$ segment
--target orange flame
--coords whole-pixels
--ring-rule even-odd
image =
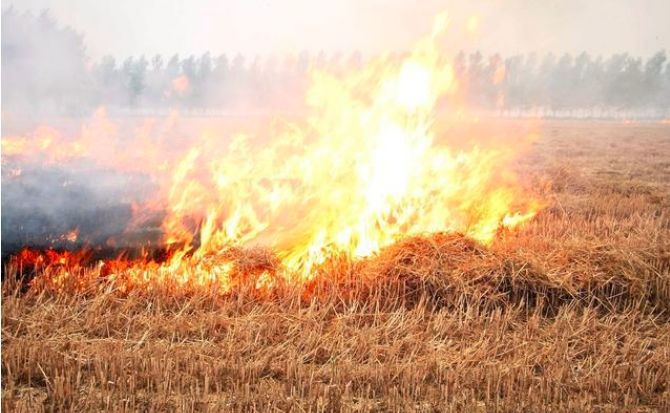
[[[311,71],[311,83],[306,96],[310,111],[304,124],[295,124],[276,132],[270,139],[256,139],[239,133],[225,145],[216,134],[205,133],[177,158],[165,155],[160,144],[145,139],[144,162],[124,158],[119,164],[129,169],[149,164],[162,185],[161,197],[165,206],[164,242],[175,246],[174,253],[163,263],[138,262],[105,270],[128,288],[171,282],[178,285],[201,286],[214,285],[224,293],[239,283],[239,267],[228,255],[234,248],[261,245],[274,249],[281,263],[276,274],[261,268],[256,275],[257,288],[271,288],[279,277],[286,282],[301,282],[318,276],[321,265],[336,257],[347,256],[353,259],[367,257],[405,236],[446,231],[459,232],[484,244],[492,243],[500,228],[513,228],[532,218],[542,204],[522,190],[510,165],[523,147],[472,136],[448,139],[440,135],[437,123],[440,113],[448,109],[460,117],[465,110],[459,104],[459,85],[449,61],[440,53],[436,39],[447,29],[446,15],[438,16],[431,34],[401,60],[378,59],[346,74]],[[82,141],[68,148],[68,153],[84,153],[98,160],[110,159],[88,142],[99,133],[111,133],[103,113],[97,123],[103,127],[84,129]],[[11,153],[21,153],[19,146],[33,144],[18,140],[7,144]],[[495,72],[493,82],[504,79],[504,66]]]
[[[62,235],[61,234],[60,240],[66,241],[72,243],[76,242],[79,236],[79,230],[80,229],[76,228],[72,230]]]
[[[306,127],[295,127],[281,133],[263,147],[257,147],[250,138],[239,134],[227,148],[212,147],[208,136],[203,137],[202,144],[192,148],[177,166],[168,191],[168,215],[164,223],[166,242],[188,246],[197,258],[220,254],[232,246],[259,244],[271,246],[279,254],[288,278],[310,279],[316,275],[315,269],[332,257],[344,254],[354,258],[366,257],[408,235],[442,231],[458,231],[485,244],[491,242],[500,227],[512,228],[533,217],[540,205],[537,201],[525,198],[506,164],[517,154],[515,148],[473,146],[467,149],[458,149],[438,139],[434,129],[436,110],[441,98],[455,98],[458,86],[451,67],[439,53],[434,40],[446,26],[446,19],[439,18],[431,37],[421,42],[412,53],[400,62],[374,61],[362,69],[341,76],[315,71],[306,97],[312,111]]]
[[[475,34],[479,31],[480,25],[480,20],[479,16],[475,15],[471,15],[468,19],[466,25],[466,27],[467,31],[471,34]]]
[[[183,95],[189,91],[190,87],[190,83],[189,78],[185,75],[181,75],[172,80],[172,86],[173,90],[179,95]]]

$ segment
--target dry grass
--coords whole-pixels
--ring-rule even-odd
[[[631,124],[546,123],[544,137],[519,167],[533,176],[535,187],[545,187],[550,206],[520,232],[503,234],[493,247],[486,249],[456,235],[441,234],[405,240],[367,262],[334,264],[331,278],[308,286],[310,293],[287,288],[262,298],[243,286],[230,297],[202,294],[169,295],[164,292],[120,294],[113,291],[74,294],[22,293],[11,277],[2,284],[2,407],[8,411],[74,410],[213,411],[670,411],[670,129],[667,125]],[[240,258],[248,268],[271,259],[256,250]]]

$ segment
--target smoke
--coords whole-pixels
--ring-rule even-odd
[[[37,16],[27,13],[19,13],[11,8],[2,12],[2,91],[3,113],[20,111],[34,114],[44,112],[62,111],[71,114],[80,112],[90,101],[90,86],[86,66],[83,36],[71,29],[59,27],[55,21],[46,11]]]
[[[312,71],[347,71],[377,57],[352,50],[344,53],[308,52],[279,56],[233,55],[223,54],[131,56],[118,59],[108,55],[100,58],[87,57],[84,35],[71,28],[63,27],[45,11],[38,15],[18,12],[10,7],[2,13],[2,79],[3,121],[13,128],[20,122],[48,115],[69,116],[89,116],[97,108],[103,106],[112,114],[165,115],[174,109],[199,115],[262,112],[295,112],[304,109],[304,93]],[[489,28],[484,25],[492,20],[491,11],[500,7],[493,5],[469,16],[462,12],[453,17],[452,32],[466,37],[461,44],[458,36],[448,36],[444,45],[458,69],[459,81],[467,92],[468,103],[484,110],[501,109],[510,113],[532,110],[544,115],[559,116],[583,116],[666,117],[670,106],[670,65],[664,50],[642,57],[623,52],[605,56],[581,52],[576,54],[548,52],[541,54],[483,54],[477,50],[489,35],[498,31],[498,25]],[[532,9],[522,14],[523,22],[536,21]],[[394,60],[403,53],[393,53],[387,57]]]
[[[98,108],[89,118],[37,117],[50,125],[31,128],[27,122],[20,127],[13,122],[12,132],[3,130],[2,145],[2,243],[3,255],[11,253],[24,246],[74,248],[89,245],[111,248],[136,247],[159,244],[161,240],[161,224],[166,206],[164,196],[169,192],[174,168],[189,150],[206,142],[219,150],[226,147],[237,133],[245,132],[252,136],[271,136],[271,122],[264,116],[183,117],[174,112],[165,117],[111,116],[105,108]],[[79,235],[75,240],[67,235],[74,231]]]
[[[168,144],[172,140],[169,131],[152,129],[152,123],[145,121],[128,121],[117,124],[108,119],[104,110],[99,110],[89,120],[61,119],[57,122],[58,128],[38,127],[22,135],[3,134],[2,181],[2,246],[3,256],[24,246],[72,248],[90,245],[111,247],[136,246],[146,242],[155,242],[159,236],[160,215],[147,217],[142,228],[133,228],[132,219],[137,217],[134,208],[150,199],[156,191],[156,183],[141,170],[144,166],[134,152],[144,150],[137,145],[147,134],[162,133]],[[77,233],[76,237],[67,235]]]
[[[200,115],[227,112],[292,112],[304,109],[304,92],[313,70],[347,71],[377,57],[352,50],[345,52],[304,52],[265,56],[237,54],[164,55],[90,58],[84,36],[71,28],[62,26],[46,11],[39,14],[21,13],[9,7],[2,13],[2,78],[3,120],[14,127],[18,121],[46,115],[89,116],[97,107],[105,106],[110,113],[131,114],[166,114],[175,109]],[[665,117],[670,106],[670,67],[664,49],[643,57],[623,52],[605,56],[581,52],[572,54],[549,50],[540,54],[483,54],[477,49],[486,43],[486,38],[500,31],[497,24],[489,28],[485,24],[492,21],[492,10],[500,9],[496,4],[469,15],[461,10],[452,20],[452,32],[443,45],[459,69],[459,82],[466,86],[468,102],[484,110],[501,109],[512,111],[534,109],[556,115],[567,111],[570,116],[615,116],[620,111],[622,116]],[[523,22],[544,20],[534,17],[539,11],[531,8],[520,15]],[[397,52],[388,56],[391,60],[403,54]]]
[[[136,204],[149,202],[162,181],[160,176],[146,173],[146,164],[158,165],[182,154],[188,143],[207,133],[228,138],[234,130],[258,128],[271,116],[297,117],[306,110],[305,92],[313,71],[347,72],[380,57],[371,52],[362,53],[353,49],[342,52],[306,51],[268,55],[213,53],[90,57],[85,35],[58,22],[47,12],[33,14],[9,8],[2,11],[2,242],[3,252],[25,245],[75,246],[84,243],[117,245],[121,243],[155,241],[160,230],[160,212],[144,218],[142,232],[133,234]],[[511,116],[627,117],[668,118],[670,109],[670,66],[665,51],[642,57],[625,53],[602,56],[586,53],[484,54],[476,50],[480,40],[486,44],[487,30],[495,34],[498,25],[488,29],[498,5],[475,16],[462,13],[462,23],[454,25],[461,33],[450,41],[452,66],[466,105],[488,115]],[[42,155],[27,160],[12,152],[12,145],[21,144]],[[398,61],[403,55],[401,48],[382,58],[388,61]],[[61,236],[78,228],[80,237],[74,242]],[[412,26],[427,9],[419,9],[411,16]],[[189,119],[177,122],[171,114],[176,110]],[[45,136],[45,125],[57,130],[56,136]],[[533,22],[532,9],[524,19]],[[422,27],[429,27],[428,17]],[[466,45],[473,49],[460,51]]]
[[[130,205],[122,200],[128,198],[131,179],[127,176],[93,170],[72,170],[70,165],[46,168],[23,165],[20,177],[9,177],[3,173],[2,222],[2,246],[3,254],[9,253],[27,245],[41,247],[77,247],[83,244],[96,245],[105,245],[110,238],[124,233],[126,227],[132,216]],[[66,234],[73,231],[79,236],[68,239]]]

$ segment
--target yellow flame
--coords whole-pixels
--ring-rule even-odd
[[[472,34],[476,34],[479,30],[480,24],[480,20],[479,16],[475,15],[473,15],[468,18],[466,26],[468,32]]]
[[[354,258],[368,256],[407,235],[441,231],[458,231],[483,243],[490,243],[500,227],[513,227],[531,218],[537,209],[537,203],[524,201],[511,173],[502,173],[515,150],[503,147],[458,149],[440,142],[435,133],[434,123],[439,99],[454,97],[457,86],[452,67],[439,53],[434,38],[446,28],[446,16],[439,16],[436,21],[431,37],[419,43],[413,52],[399,62],[378,59],[359,70],[345,74],[314,72],[307,97],[311,112],[306,126],[298,125],[281,132],[262,147],[246,136],[237,136],[224,151],[217,147],[207,152],[190,152],[176,170],[168,198],[169,208],[164,227],[169,240],[179,240],[196,249],[197,258],[219,254],[234,245],[262,244],[272,247],[281,259],[289,278],[311,279],[317,267],[334,256],[344,254]],[[198,245],[193,245],[193,235],[200,232]],[[200,146],[209,148],[210,136]]]
[[[137,157],[125,155],[115,161],[131,171],[146,166],[161,185],[166,217],[163,222],[164,242],[179,246],[167,262],[138,264],[114,276],[125,281],[128,287],[171,281],[179,285],[207,286],[213,284],[227,292],[237,283],[235,264],[225,255],[235,247],[259,245],[273,248],[282,265],[281,275],[261,270],[255,283],[257,289],[275,286],[274,274],[288,281],[309,280],[317,275],[321,265],[336,257],[365,258],[405,236],[446,231],[459,232],[484,244],[491,243],[501,228],[512,228],[534,217],[540,204],[521,189],[509,165],[520,149],[477,136],[443,137],[435,123],[446,110],[460,118],[466,113],[460,102],[458,80],[448,59],[440,53],[437,39],[448,27],[447,15],[437,16],[430,36],[417,44],[413,51],[399,60],[380,58],[348,73],[311,72],[306,98],[310,113],[303,122],[287,126],[269,138],[238,135],[227,142],[215,133],[205,133],[176,157],[148,137],[148,132],[139,130]],[[113,139],[99,139],[117,133],[101,110],[83,130],[81,139],[66,146],[66,153],[90,156],[106,163],[110,153],[120,153],[117,147],[100,147],[94,143],[103,141],[115,146]],[[3,143],[3,152],[21,153],[63,147],[51,132],[43,134],[40,146],[20,137]],[[491,81],[500,82],[505,78],[503,65]],[[479,21],[470,19],[467,26],[478,26]]]

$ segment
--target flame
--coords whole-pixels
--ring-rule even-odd
[[[378,59],[360,70],[344,74],[334,74],[315,71],[306,97],[311,110],[306,126],[289,128],[261,148],[245,135],[238,135],[227,148],[211,147],[207,136],[186,154],[176,168],[168,193],[168,215],[163,225],[167,242],[186,246],[197,259],[220,255],[233,246],[259,244],[271,247],[280,258],[288,278],[311,279],[317,274],[320,265],[342,254],[355,259],[369,256],[407,235],[445,231],[460,232],[485,244],[491,243],[500,228],[512,228],[532,218],[539,208],[539,203],[524,196],[507,164],[516,154],[516,148],[471,146],[467,149],[459,149],[438,140],[434,125],[439,99],[457,99],[458,86],[452,67],[439,53],[435,40],[447,26],[445,16],[439,16],[430,37],[422,42],[401,62]]]
[[[498,85],[502,83],[503,82],[505,78],[506,72],[505,66],[501,62],[497,62],[493,78],[493,83],[494,85]]]
[[[190,82],[188,76],[184,75],[180,75],[172,80],[172,88],[174,92],[181,96],[185,94],[189,91],[190,87]]]
[[[480,25],[480,19],[478,15],[471,15],[468,19],[466,25],[466,27],[467,31],[471,34],[475,34],[479,31]]]
[[[72,230],[71,230],[66,233],[62,235],[61,234],[60,240],[66,241],[72,243],[76,242],[79,236],[79,230],[80,229],[76,228]]]
[[[214,286],[225,293],[253,274],[257,289],[271,289],[280,282],[304,282],[318,276],[323,265],[339,257],[358,259],[371,256],[402,238],[413,235],[440,232],[459,232],[484,244],[491,244],[501,229],[511,229],[533,218],[542,204],[522,190],[510,165],[523,148],[476,136],[443,138],[437,125],[440,115],[448,111],[460,117],[465,111],[460,102],[459,85],[449,60],[440,53],[437,40],[448,27],[447,15],[439,15],[430,36],[419,42],[412,52],[400,59],[380,58],[347,73],[330,73],[312,69],[306,99],[310,111],[305,121],[277,130],[268,138],[239,134],[225,142],[215,133],[204,133],[178,156],[167,156],[161,145],[146,138],[140,143],[149,150],[141,151],[142,163],[133,158],[116,157],[117,164],[130,169],[150,164],[161,186],[159,197],[166,213],[163,222],[164,242],[172,248],[172,254],[162,263],[144,260],[105,267],[104,273],[127,289],[170,283],[180,286]],[[89,141],[115,132],[101,111],[94,125],[83,129],[82,138],[66,148],[70,157],[76,153],[107,162],[109,149],[98,149]],[[249,267],[241,266],[235,251],[256,246],[266,247],[274,251],[279,262]],[[18,153],[34,142],[17,139],[6,144],[3,138],[3,152]],[[51,147],[56,139],[39,141],[37,151]],[[492,80],[501,82],[505,72],[502,64]],[[478,28],[478,18],[467,23]]]

